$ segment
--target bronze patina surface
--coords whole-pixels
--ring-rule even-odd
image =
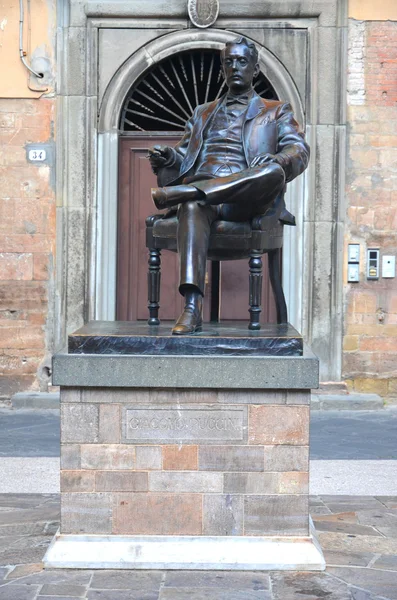
[[[155,327],[150,326],[145,322],[110,322],[92,321],[69,336],[68,341],[68,352],[74,354],[104,354],[177,355],[219,355],[242,356],[303,356],[303,340],[299,333],[290,325],[267,324],[259,331],[248,331],[244,322],[229,322],[206,325],[200,333],[177,338],[171,334],[169,324],[165,323]]]
[[[221,98],[197,107],[188,122],[182,140],[174,147],[156,146],[148,152],[152,168],[157,175],[159,187],[152,190],[152,196],[157,209],[168,209],[167,217],[177,214],[178,220],[177,240],[180,263],[180,278],[179,291],[185,298],[185,308],[173,329],[173,334],[184,335],[200,331],[202,327],[202,298],[205,292],[205,274],[211,226],[215,220],[247,222],[262,214],[275,202],[285,209],[284,196],[286,183],[291,181],[306,169],[309,158],[309,148],[287,102],[262,99],[253,89],[253,80],[259,73],[258,54],[256,46],[243,37],[225,45],[222,54],[222,64],[228,92]]]

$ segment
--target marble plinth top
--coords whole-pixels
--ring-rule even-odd
[[[210,355],[249,356],[303,356],[303,338],[290,324],[265,324],[260,331],[249,331],[247,322],[228,322],[204,324],[201,332],[184,336],[176,336],[171,333],[173,322],[164,322],[158,326],[149,326],[145,321],[91,321],[68,337],[68,353],[73,354],[117,354],[206,356]]]

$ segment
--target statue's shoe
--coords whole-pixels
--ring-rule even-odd
[[[157,209],[161,210],[167,208],[169,208],[190,200],[195,200],[201,197],[200,192],[194,187],[190,185],[179,185],[175,186],[172,186],[160,188],[152,188],[151,191],[152,198]]]
[[[184,310],[179,318],[176,323],[172,330],[172,335],[185,335],[193,333],[202,330],[202,322],[201,311],[196,309],[198,308],[190,304],[185,306]]]

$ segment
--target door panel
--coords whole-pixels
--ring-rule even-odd
[[[156,144],[173,145],[181,138],[177,136],[152,136],[142,137],[120,137],[119,153],[118,240],[117,273],[117,299],[116,316],[117,320],[144,320],[148,319],[147,295],[148,254],[145,243],[145,218],[156,211],[149,190],[157,185],[156,178],[151,170],[149,161],[146,157],[148,148]],[[248,259],[239,261],[226,261],[221,264],[220,290],[220,319],[248,320]],[[183,308],[182,299],[178,291],[179,277],[178,261],[176,253],[163,250],[161,258],[161,288],[159,316],[161,320],[175,320]],[[275,305],[267,274],[267,258],[264,256],[264,278],[261,322],[276,322]],[[207,277],[208,282],[204,307],[204,321],[210,321],[211,278]]]

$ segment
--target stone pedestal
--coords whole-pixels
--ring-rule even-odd
[[[61,386],[61,529],[45,556],[45,566],[82,568],[265,569],[320,570],[325,567],[323,556],[311,530],[308,506],[310,389],[318,386],[318,361],[306,348],[301,356],[209,356],[80,354],[60,353],[54,357],[54,383]]]

